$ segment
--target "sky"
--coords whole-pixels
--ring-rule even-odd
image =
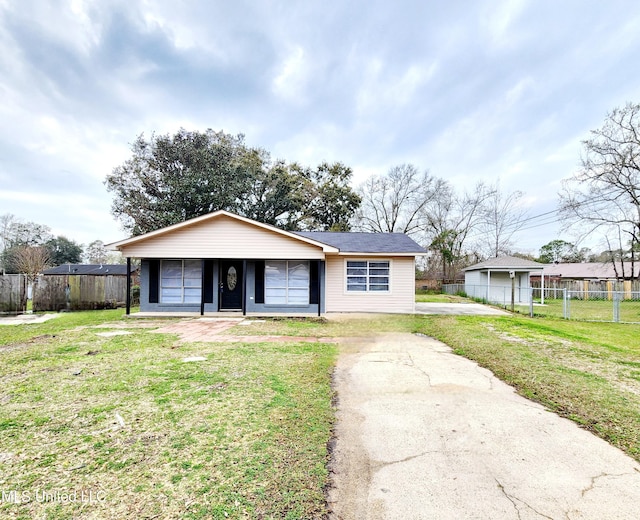
[[[603,123],[608,112],[629,102],[640,103],[640,4],[635,0],[447,0],[254,1],[76,0],[0,0],[0,213],[50,226],[52,232],[84,244],[98,239],[108,243],[128,236],[111,214],[112,195],[104,187],[105,176],[131,156],[131,145],[137,136],[207,129],[245,135],[246,144],[267,149],[272,157],[311,166],[337,160],[352,168],[354,188],[369,176],[387,173],[390,167],[408,162],[450,182],[460,192],[480,182],[499,182],[504,193],[522,190],[521,204],[532,218],[514,238],[516,251],[537,253],[541,246],[556,238],[572,241],[554,213],[562,180],[578,171],[583,140]]]

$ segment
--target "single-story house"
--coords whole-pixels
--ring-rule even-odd
[[[266,314],[277,313],[373,312],[412,313],[415,307],[415,256],[425,254],[425,250],[409,237],[399,233],[303,232],[287,231],[221,210],[151,232],[114,243],[107,247],[120,251],[130,264],[131,257],[140,259],[140,312],[191,312],[200,314],[225,311]]]
[[[618,261],[614,269],[613,263],[592,262],[586,263],[557,263],[545,265],[544,275],[537,274],[531,276],[531,282],[537,286],[543,285],[547,295],[554,297],[560,297],[560,292],[564,290],[570,291],[569,297],[597,297],[601,297],[606,293],[606,298],[613,298],[613,291],[623,291],[625,299],[635,299],[640,289],[640,263],[634,263],[633,270],[631,262],[625,262],[624,266]]]
[[[631,262],[625,262],[624,267],[620,262],[616,262],[616,267],[610,262],[585,262],[583,263],[561,263],[545,264],[544,269],[545,286],[548,286],[549,282],[558,282],[566,280],[614,281],[621,281],[627,279],[637,279],[640,275],[640,262],[635,262],[633,272]],[[533,281],[540,281],[540,272],[531,277]]]
[[[468,267],[464,270],[465,276],[465,291],[468,296],[483,299],[489,302],[498,303],[506,305],[511,303],[511,295],[512,287],[515,280],[514,303],[529,303],[531,292],[530,278],[534,273],[541,274],[547,265],[513,256],[504,256],[502,257],[492,258]]]

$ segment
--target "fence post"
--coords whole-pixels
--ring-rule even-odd
[[[534,315],[534,303],[533,288],[531,288],[530,291],[530,317],[533,317]]]
[[[616,323],[620,321],[620,297],[621,293],[617,291],[614,291],[612,297],[613,295],[613,321],[616,322]]]
[[[566,319],[570,319],[569,311],[569,307],[568,292],[567,288],[563,288],[563,318]]]

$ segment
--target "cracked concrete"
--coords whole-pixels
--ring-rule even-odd
[[[640,466],[625,454],[571,422],[516,394],[513,389],[473,362],[453,354],[447,346],[430,338],[407,334],[390,334],[344,343],[335,374],[338,403],[335,446],[331,466],[332,486],[327,494],[333,520],[424,519],[628,519],[637,518],[640,501]]]

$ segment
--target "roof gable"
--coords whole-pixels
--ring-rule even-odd
[[[404,233],[322,232],[290,232],[225,211],[221,210],[154,231],[110,244],[108,248],[121,251],[125,256],[155,258],[290,258],[322,258],[326,254],[354,254],[414,256],[426,253],[425,249]]]
[[[213,212],[144,234],[135,236],[124,240],[108,244],[107,247],[111,249],[119,249],[124,246],[143,241],[156,237],[176,232],[182,229],[197,225],[223,217],[226,217],[277,233],[286,236],[297,238],[295,234],[270,225],[266,224],[223,210]],[[312,241],[302,239],[306,242],[313,243]],[[312,245],[320,245],[317,242]]]
[[[112,249],[118,249],[126,256],[144,258],[239,258],[306,259],[323,258],[325,253],[338,253],[337,249],[327,244],[305,237],[225,211],[218,211],[142,235],[107,245]]]

